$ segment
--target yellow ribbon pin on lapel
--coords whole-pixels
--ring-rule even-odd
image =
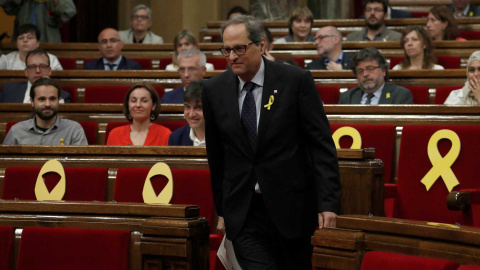
[[[460,183],[459,182],[451,168],[451,167],[458,157],[461,150],[460,139],[456,133],[452,130],[442,129],[444,130],[439,130],[432,135],[428,144],[428,156],[433,166],[427,174],[422,178],[421,183],[425,185],[427,192],[440,176],[441,176],[449,192],[456,186]],[[443,158],[439,152],[437,144],[441,139],[447,139],[451,141],[452,145],[448,153]]]
[[[173,196],[173,179],[171,171],[168,165],[162,162],[158,162],[150,170],[145,181],[144,188],[142,193],[143,197],[145,203],[150,204],[168,204],[171,200]],[[151,178],[158,175],[162,175],[168,178],[168,182],[164,188],[157,197],[152,184]]]
[[[267,110],[270,110],[272,105],[274,101],[274,97],[272,94],[269,99],[269,100],[268,104],[264,105],[265,108],[267,108]]]
[[[386,92],[386,97],[388,100],[391,96],[389,91],[387,94]]]

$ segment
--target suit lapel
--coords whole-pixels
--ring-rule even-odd
[[[364,92],[363,91],[362,89],[358,87],[356,91],[352,94],[352,102],[350,103],[355,104],[361,104],[361,100]]]
[[[382,93],[378,104],[390,104],[391,102],[391,93],[389,85],[386,82],[385,85],[382,91]]]

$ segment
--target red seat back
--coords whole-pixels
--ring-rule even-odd
[[[434,102],[434,104],[444,104],[451,91],[459,89],[460,89],[464,86],[440,86],[442,87],[437,87],[436,90]]]
[[[461,146],[459,155],[451,167],[451,172],[452,170],[460,184],[454,187],[452,191],[463,189],[476,188],[480,188],[480,184],[475,173],[478,165],[477,158],[480,151],[480,144],[477,142],[480,137],[480,126],[447,126],[425,125],[405,125],[402,132],[398,166],[397,183],[397,195],[394,207],[393,216],[406,219],[448,223],[452,224],[461,221],[461,211],[451,211],[447,209],[446,199],[449,191],[441,176],[438,178],[427,192],[426,186],[420,182],[424,177],[432,168],[432,163],[427,152],[427,147],[431,137],[436,131],[443,129],[448,129],[454,131],[459,137]],[[452,145],[451,140],[443,139],[438,142],[438,150],[443,158],[448,153]]]
[[[424,257],[383,252],[381,251],[370,251],[365,254],[362,263],[361,270],[375,270],[379,269],[390,270],[401,270],[405,269],[414,270],[456,270],[459,265],[457,262],[448,260]]]
[[[81,125],[84,131],[89,145],[93,145],[96,144],[96,140],[98,128],[98,124],[96,122],[86,121],[79,121],[78,123]]]
[[[106,144],[107,143],[109,134],[114,128],[125,125],[130,124],[130,122],[111,122],[107,124],[105,132],[105,139],[104,143]],[[172,132],[186,124],[186,122],[174,122],[160,121],[156,121],[155,124],[159,124],[164,126],[170,129]]]
[[[299,67],[304,68],[305,66],[305,59],[301,57],[293,57],[292,59],[296,62],[298,63]]]
[[[64,70],[75,70],[76,68],[76,59],[72,58],[58,58],[58,59]]]
[[[394,125],[354,125],[330,124],[331,128],[332,134],[341,127],[347,126],[355,128],[360,133],[362,140],[362,148],[375,148],[375,158],[381,159],[384,165],[385,182],[390,184],[392,177],[392,168],[394,159],[395,139],[396,130]],[[352,144],[352,138],[348,136],[341,137],[339,143],[341,148],[349,148]]]
[[[126,94],[131,87],[132,86],[89,86],[85,88],[84,103],[123,103]],[[164,87],[159,85],[155,85],[154,87],[158,94],[160,99],[161,99],[165,91]]]
[[[429,94],[429,88],[424,86],[403,86],[411,91],[413,98],[413,103],[416,104],[428,104]]]
[[[480,31],[476,30],[470,30],[466,31],[460,31],[460,37],[465,38],[467,40],[480,40]]]
[[[210,181],[210,171],[202,169],[172,169],[173,185],[173,191],[172,204],[191,204],[200,206],[200,215],[206,217],[211,225],[214,221],[214,204]],[[119,168],[116,177],[113,199],[118,202],[143,202],[142,194],[145,180],[150,169],[148,168]],[[157,192],[166,184],[166,179],[162,186],[162,179],[157,182],[152,181],[152,184]]]
[[[13,227],[7,226],[0,226],[0,268],[1,270],[5,270],[10,269],[10,265],[11,249],[14,235],[14,231]]]
[[[77,87],[71,86],[62,86],[61,89],[69,93],[70,95],[70,103],[76,103],[77,101]]]
[[[462,265],[456,270],[480,270],[480,265]]]
[[[141,66],[142,70],[151,70],[152,68],[152,60],[148,58],[131,58],[131,60],[138,62]]]
[[[105,201],[106,195],[106,186],[108,175],[108,168],[78,167],[65,167],[66,187],[66,191],[63,199],[70,201]],[[42,167],[7,167],[5,173],[3,187],[2,199],[12,200],[16,198],[23,200],[36,200],[34,189],[38,175]],[[44,175],[47,188],[53,188],[59,179],[58,175],[54,173],[48,173]]]
[[[162,58],[160,59],[159,68],[161,70],[165,70],[167,65],[171,64],[173,61],[174,60],[170,57],[171,58]]]
[[[412,14],[413,18],[423,18],[427,17],[429,12],[427,11],[408,11]]]
[[[207,57],[207,62],[213,64],[215,70],[225,70],[227,67],[227,59],[224,57],[219,58],[209,57],[208,59]]]
[[[323,86],[317,85],[316,87],[319,94],[324,104],[338,104],[339,99],[340,95],[340,89],[339,87],[331,86]]]
[[[23,229],[18,257],[18,270],[34,270],[41,269],[58,270],[62,269],[77,270],[91,269],[114,270],[128,270],[130,232],[117,230],[81,229],[71,228],[27,227]]]
[[[391,69],[398,64],[405,58],[403,57],[392,57],[391,59],[390,57],[390,61],[389,68]]]
[[[461,61],[460,57],[454,56],[437,56],[437,64],[442,66],[446,69],[459,69],[461,66]],[[392,57],[390,60],[390,69],[391,69],[396,65],[403,61],[404,57]]]

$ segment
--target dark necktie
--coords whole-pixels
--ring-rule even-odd
[[[367,93],[367,99],[365,104],[369,104],[367,105],[371,104],[371,101],[374,96],[374,94],[373,93],[369,93],[368,95]]]
[[[241,119],[244,129],[252,147],[254,150],[256,147],[257,126],[256,107],[254,97],[252,92],[255,87],[255,84],[251,82],[246,82],[243,88],[247,92],[242,106]]]
[[[106,65],[111,69],[109,70],[114,70],[114,67],[118,66],[115,64],[106,63]]]

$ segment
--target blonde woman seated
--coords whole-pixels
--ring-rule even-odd
[[[419,26],[408,26],[405,30],[400,42],[402,47],[404,48],[404,53],[405,55],[403,61],[393,67],[393,70],[403,70],[428,69],[441,70],[445,69],[442,66],[435,64],[435,58],[433,55],[433,43],[431,38],[423,27]]]
[[[178,55],[183,51],[189,49],[199,49],[198,44],[194,36],[190,31],[186,30],[181,30],[181,31],[177,33],[174,39],[174,41],[175,55],[173,59],[173,63],[166,66],[165,70],[170,71],[177,71],[178,69]],[[206,63],[205,66],[207,70],[208,71],[212,71],[214,70],[214,66],[210,63]]]
[[[114,128],[110,133],[107,141],[107,145],[134,145],[157,146],[164,146],[168,145],[168,141],[171,131],[164,126],[152,123],[157,119],[160,112],[160,100],[158,95],[154,88],[148,84],[137,84],[130,89],[126,95],[123,105],[123,110],[125,117],[132,123],[130,124]]]
[[[444,103],[448,105],[478,105],[480,101],[480,51],[475,51],[477,52],[472,53],[467,63],[467,81],[462,89],[455,90],[451,92]]]

